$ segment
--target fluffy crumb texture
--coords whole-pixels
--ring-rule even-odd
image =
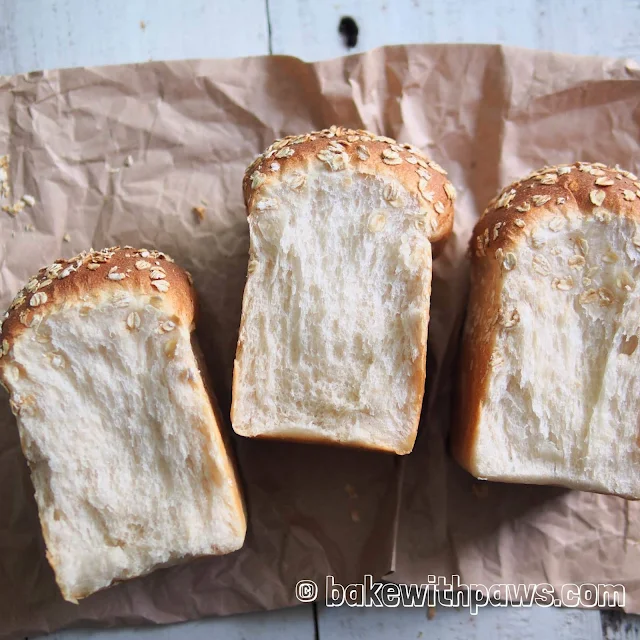
[[[453,432],[453,451],[460,463],[476,477],[490,480],[555,485],[640,499],[640,440],[638,429],[640,406],[639,294],[636,283],[640,281],[640,182],[632,173],[598,163],[577,163],[544,169],[509,187],[492,201],[476,227],[472,241],[472,283],[461,359],[459,416]]]
[[[11,407],[17,419],[23,451],[29,463],[48,557],[64,599],[74,602],[114,583],[143,574],[186,557],[229,553],[242,546],[247,527],[236,475],[220,432],[220,418],[205,385],[192,332],[194,327],[195,297],[188,273],[176,266],[168,256],[151,250],[115,247],[59,261],[39,272],[17,296],[1,327],[2,348],[0,378],[10,394]]]
[[[248,168],[243,185],[250,226],[250,258],[234,372],[232,418],[235,431],[245,436],[328,442],[405,454],[413,450],[424,392],[426,348],[431,280],[432,243],[444,240],[451,231],[455,193],[442,168],[413,147],[369,132],[334,128],[277,141]]]

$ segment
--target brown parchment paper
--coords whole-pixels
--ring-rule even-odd
[[[0,79],[0,154],[11,154],[10,180],[14,199],[28,193],[37,201],[14,218],[0,213],[0,306],[5,307],[27,278],[42,265],[87,248],[124,244],[162,248],[193,273],[201,304],[198,335],[222,410],[228,416],[231,376],[248,252],[248,233],[240,187],[244,167],[276,137],[336,123],[367,128],[419,146],[446,167],[460,193],[454,235],[442,257],[435,261],[426,394],[420,433],[414,454],[401,460],[389,455],[307,445],[234,439],[249,511],[249,531],[244,549],[230,556],[189,562],[101,592],[75,606],[61,600],[44,556],[31,484],[5,394],[0,396],[0,638],[77,626],[161,623],[296,604],[294,585],[301,578],[321,581],[330,573],[343,583],[359,580],[365,573],[424,583],[428,574],[460,574],[462,581],[490,584],[508,582],[621,582],[627,586],[627,610],[640,612],[638,505],[619,499],[549,488],[491,484],[484,499],[472,491],[473,479],[451,462],[446,450],[455,357],[467,286],[466,245],[475,219],[501,185],[540,165],[579,159],[606,162],[637,171],[640,127],[640,70],[631,62],[550,54],[495,46],[396,46],[338,60],[312,64],[284,57],[162,63],[44,72]],[[206,200],[204,221],[191,211]]]

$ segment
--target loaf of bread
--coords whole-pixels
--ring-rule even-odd
[[[117,247],[81,254],[43,269],[16,296],[1,326],[0,379],[10,394],[11,407],[17,419],[23,451],[30,468],[48,558],[64,599],[74,602],[117,581],[137,576],[186,557],[228,553],[242,547],[246,526],[244,510],[234,469],[220,432],[221,420],[206,386],[194,336],[195,294],[188,274],[161,252]]]
[[[412,146],[364,131],[334,128],[278,140],[248,168],[243,184],[250,231],[250,255],[233,380],[232,424],[238,435],[334,443],[406,454],[412,450],[418,425],[424,390],[433,243],[440,243],[452,232],[454,190],[441,167]]]
[[[455,458],[475,476],[487,480],[555,485],[640,499],[640,443],[637,420],[640,413],[640,353],[639,344],[640,290],[635,286],[640,276],[640,182],[632,173],[595,162],[545,168],[508,187],[492,201],[477,225],[472,236],[470,297],[461,353],[459,412],[452,439]]]

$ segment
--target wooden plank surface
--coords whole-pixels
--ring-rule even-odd
[[[337,2],[310,0],[234,0],[230,2],[213,2],[206,0],[157,1],[151,0],[0,0],[0,74],[20,73],[37,69],[139,62],[155,59],[173,59],[259,55],[272,52],[297,56],[307,60],[324,59],[388,44],[424,42],[492,42],[580,54],[594,54],[640,58],[640,3],[635,0],[486,0],[438,2],[434,0],[341,0]],[[338,32],[338,24],[342,16],[353,16],[359,27],[358,45],[348,50]]]
[[[341,0],[337,2],[322,2],[315,0],[269,0],[273,52],[297,56],[307,60],[325,59],[389,44],[416,43],[497,43],[579,54],[591,54],[640,58],[640,4],[635,0],[453,0],[444,3],[433,0]],[[353,17],[359,28],[358,45],[349,51],[337,31],[342,16]]]
[[[606,640],[640,640],[640,616],[636,615],[628,615],[618,611],[604,611],[601,615],[603,638]]]
[[[233,0],[229,1],[185,0],[0,0],[0,74],[12,74],[41,69],[140,62],[156,59],[220,58],[269,54],[266,0]]]
[[[143,627],[132,629],[94,630],[81,630],[56,633],[46,637],[52,640],[123,640],[288,640],[315,640],[315,625],[312,605],[302,605],[297,607],[277,611],[263,612],[220,618],[205,619],[176,625]]]
[[[417,639],[434,640],[603,640],[599,611],[535,607],[483,608],[474,616],[463,609],[437,607],[428,617],[426,608],[385,609],[353,608],[344,606],[336,609],[318,608],[318,626],[320,638],[339,638],[345,640]]]

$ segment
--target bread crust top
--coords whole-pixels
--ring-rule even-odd
[[[190,274],[175,264],[169,256],[160,251],[116,246],[98,251],[90,250],[68,259],[59,259],[49,266],[41,268],[17,294],[0,323],[0,374],[15,341],[25,332],[30,331],[39,324],[38,319],[69,306],[86,304],[88,300],[125,292],[159,298],[162,305],[181,318],[187,327],[193,324],[196,308],[196,300]]]
[[[474,262],[497,253],[511,247],[525,236],[529,236],[540,221],[557,217],[561,226],[561,216],[572,214],[591,216],[605,224],[614,215],[624,216],[640,220],[640,179],[633,174],[617,167],[612,168],[602,163],[575,162],[575,163],[545,167],[505,187],[488,205],[474,229],[470,246],[470,253]],[[551,219],[549,223],[551,230],[554,223]]]
[[[438,242],[447,238],[452,230],[456,190],[446,177],[447,172],[438,164],[424,155],[420,150],[409,144],[398,144],[394,139],[377,135],[365,130],[355,130],[333,125],[330,129],[294,136],[290,136],[277,140],[247,168],[243,182],[244,201],[249,215],[276,207],[277,203],[266,195],[266,189],[275,183],[282,182],[294,190],[303,189],[308,173],[323,171],[343,172],[347,175],[356,173],[379,176],[397,180],[416,198],[422,212],[431,221],[426,225],[430,242]]]

